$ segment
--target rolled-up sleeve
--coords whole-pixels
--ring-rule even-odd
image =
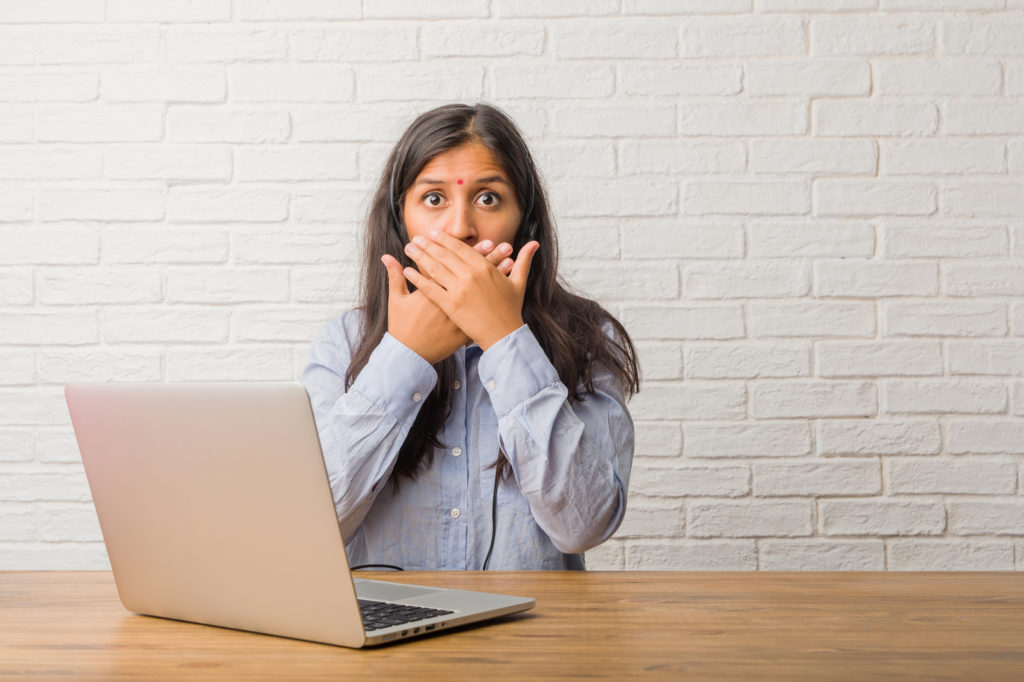
[[[593,391],[582,393],[582,399],[570,405],[567,389],[528,326],[524,325],[483,352],[477,369],[498,417],[499,441],[510,461],[514,475],[536,521],[559,550],[566,553],[581,553],[601,543],[613,534],[624,517],[634,445],[634,428],[619,380],[605,367],[594,366]],[[607,336],[614,335],[610,324],[606,322],[602,329]]]
[[[302,382],[309,395],[342,533],[346,540],[356,531],[369,510],[377,494],[392,472],[400,449],[420,409],[437,382],[437,373],[427,361],[386,332],[349,389],[345,392],[345,376],[358,341],[359,310],[347,312],[323,328],[313,342],[310,361],[302,373]]]

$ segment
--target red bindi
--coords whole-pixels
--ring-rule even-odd
[[[463,185],[463,181],[460,177],[457,181],[457,184],[461,185],[462,183]]]

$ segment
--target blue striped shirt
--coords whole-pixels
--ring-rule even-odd
[[[388,481],[400,449],[420,409],[438,380],[436,371],[427,361],[386,332],[347,393],[343,380],[360,336],[361,311],[349,310],[323,328],[317,336],[301,380],[309,393],[339,521],[351,564],[386,563],[409,569],[479,570],[483,564],[492,534],[491,514],[496,462],[502,446],[515,474],[498,487],[495,541],[489,569],[584,569],[584,552],[611,537],[624,516],[635,433],[620,385],[605,367],[595,367],[594,391],[570,406],[566,388],[527,324],[483,352],[477,343],[462,347],[454,354],[457,370],[452,411],[437,438],[448,447],[436,449],[430,466],[411,479],[403,477],[396,495]],[[604,333],[613,335],[611,325],[605,321]]]

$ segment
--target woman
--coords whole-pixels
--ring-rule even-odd
[[[316,338],[302,381],[309,392],[341,528],[352,563],[416,569],[583,569],[584,552],[610,537],[623,518],[634,442],[632,421],[624,401],[640,388],[635,350],[623,326],[595,302],[570,294],[557,281],[557,244],[545,194],[522,136],[507,115],[490,105],[446,105],[423,114],[406,130],[387,160],[367,220],[360,306],[329,323]]]

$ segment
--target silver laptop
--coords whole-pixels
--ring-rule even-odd
[[[210,383],[146,384],[68,384],[65,395],[121,602],[128,609],[138,613],[350,647],[377,645],[529,609],[536,603],[531,598],[352,579],[307,393],[298,383]]]

